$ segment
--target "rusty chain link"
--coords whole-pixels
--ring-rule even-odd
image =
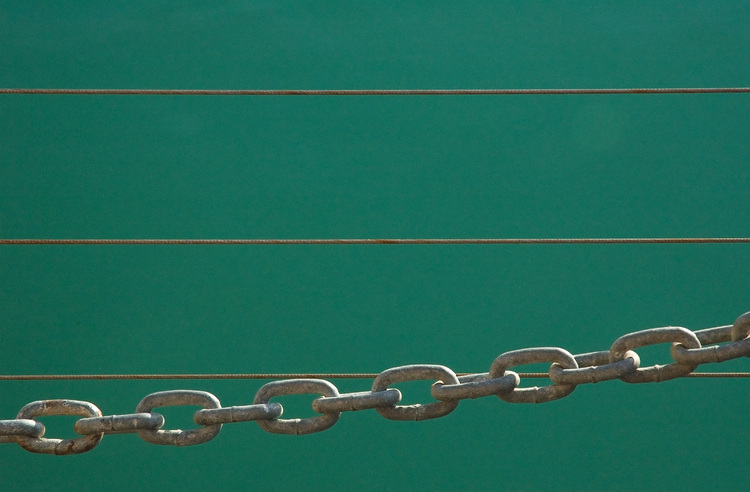
[[[510,403],[541,403],[565,397],[575,389],[576,385],[618,379],[631,383],[659,382],[685,376],[701,364],[721,362],[742,357],[750,357],[750,311],[739,317],[734,324],[695,331],[679,327],[654,328],[627,334],[615,340],[609,350],[575,355],[561,348],[551,347],[529,348],[502,353],[492,362],[489,372],[459,376],[446,366],[421,364],[402,366],[385,370],[375,378],[370,391],[341,394],[331,382],[321,379],[292,379],[270,382],[259,389],[250,405],[223,407],[214,395],[205,391],[177,390],[152,393],[141,400],[132,414],[102,416],[101,410],[90,402],[63,399],[35,401],[24,406],[13,420],[0,420],[0,443],[16,443],[29,452],[60,455],[81,454],[96,447],[105,434],[137,433],[143,440],[153,444],[185,446],[207,442],[215,437],[225,423],[254,421],[267,432],[300,435],[323,431],[333,426],[343,412],[374,409],[386,419],[416,421],[438,418],[451,413],[462,400],[495,395]],[[274,397],[298,394],[322,395],[312,401],[312,408],[319,416],[302,419],[281,419],[283,405],[269,401]],[[200,427],[188,430],[164,430],[165,418],[153,408],[196,404],[205,408],[194,412],[193,421]],[[46,415],[73,415],[84,417],[75,422],[74,431],[83,437],[72,439],[44,438],[45,426],[34,418]],[[431,395],[436,401],[427,404],[399,405],[402,393],[391,385],[414,380],[432,380]],[[507,369],[515,366],[550,362],[549,376],[551,384],[542,387],[520,388],[520,374]],[[635,348],[671,342],[672,363],[642,368]]]

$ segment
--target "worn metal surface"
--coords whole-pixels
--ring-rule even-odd
[[[267,404],[272,397],[277,396],[316,393],[328,397],[339,397],[338,388],[328,381],[315,379],[291,379],[293,380],[279,381],[269,383],[260,388],[255,396],[254,404]],[[272,433],[302,435],[326,430],[335,424],[340,416],[340,412],[332,412],[316,417],[301,419],[291,419],[257,420],[258,425],[265,430]]]
[[[402,396],[400,391],[396,389],[389,389],[384,391],[372,392],[369,391],[344,394],[337,397],[325,397],[319,398],[313,401],[312,406],[314,411],[320,413],[327,413],[362,410],[388,406],[397,404],[401,399]]]
[[[46,429],[42,423],[31,419],[16,419],[14,420],[0,420],[0,443],[4,443],[17,442],[16,436],[40,437],[44,435]]]
[[[445,384],[441,381],[436,382],[431,388],[431,394],[436,400],[442,400],[473,399],[486,396],[504,394],[514,390],[520,382],[520,375],[511,371],[506,371],[504,375],[496,378],[489,378],[487,374],[480,374],[473,377],[458,377],[459,384]]]
[[[385,391],[389,385],[400,382],[418,380],[436,380],[442,383],[447,382],[453,385],[459,384],[459,380],[453,371],[442,365],[410,365],[397,367],[386,370],[376,377],[372,386],[372,392]],[[459,400],[449,400],[426,404],[384,406],[376,408],[379,414],[390,420],[410,420],[414,421],[432,419],[444,416],[453,411],[457,406]]]
[[[275,419],[281,416],[283,412],[283,407],[277,403],[237,406],[199,410],[194,415],[194,421],[200,425],[207,425],[242,422],[271,419]]]
[[[136,414],[113,415],[109,416],[86,418],[78,420],[74,425],[75,432],[84,435],[96,433],[111,434],[116,434],[135,433],[139,430],[145,429],[156,430],[161,428],[164,424],[164,418],[161,414],[155,413],[134,413]]]
[[[744,338],[750,335],[750,311],[740,316],[734,323],[732,327],[731,334],[731,341],[739,341]]]
[[[503,375],[508,368],[520,365],[545,362],[554,362],[566,369],[577,369],[578,365],[573,355],[564,349],[553,347],[538,347],[512,351],[502,354],[495,359],[490,368],[489,377],[494,378]],[[498,394],[497,396],[505,401],[512,403],[539,403],[551,401],[569,395],[575,388],[574,384],[558,384],[553,382],[553,384],[545,387],[517,388],[507,394]]]
[[[139,403],[136,409],[136,413],[149,413],[155,407],[190,405],[199,405],[209,409],[221,408],[219,400],[213,395],[207,392],[190,390],[173,390],[154,393],[143,398]],[[139,436],[146,441],[153,444],[183,446],[199,444],[213,439],[221,429],[222,424],[211,424],[198,429],[184,430],[138,429]]]
[[[80,438],[72,439],[54,439],[21,435],[16,437],[18,444],[28,451],[36,453],[62,455],[79,454],[90,450],[97,446],[103,437],[103,433],[92,433]],[[93,404],[88,402],[73,400],[56,399],[32,402],[24,406],[17,415],[17,419],[34,419],[34,417],[56,415],[73,415],[85,417],[101,417],[101,411]]]
[[[573,355],[562,348],[552,347],[530,348],[505,352],[492,361],[489,372],[457,376],[448,366],[417,364],[387,369],[375,377],[370,391],[341,394],[331,382],[321,379],[293,379],[270,382],[259,389],[250,405],[223,407],[215,396],[204,391],[178,390],[153,393],[142,399],[134,414],[102,416],[101,411],[91,403],[73,400],[50,400],[36,401],[24,406],[14,420],[0,420],[0,443],[17,443],[30,452],[64,455],[84,453],[94,448],[105,434],[138,433],[145,441],[155,444],[183,446],[203,443],[215,438],[224,423],[254,421],[267,432],[302,435],[326,430],[337,422],[342,412],[371,409],[392,420],[423,420],[441,417],[453,411],[461,400],[495,395],[506,401],[516,403],[541,403],[561,398],[571,393],[577,385],[616,379],[634,383],[658,382],[679,377],[688,377],[698,365],[750,356],[750,313],[746,313],[730,325],[694,331],[679,327],[654,328],[628,334],[616,339],[609,350]],[[155,407],[197,405],[205,407],[193,414],[193,421],[202,428],[187,430],[163,430],[164,417],[152,411]],[[270,398],[296,394],[322,394],[312,402],[312,409],[322,415],[304,419],[280,419],[284,407]],[[44,439],[45,426],[34,418],[45,415],[77,415],[83,417],[74,424],[75,431],[84,436],[76,439]],[[437,401],[425,404],[399,405],[402,391],[388,386],[415,380],[432,380],[431,393]],[[543,387],[521,388],[519,384],[523,378],[508,368],[516,366],[550,361],[548,376],[552,384]],[[634,348],[672,342],[670,353],[675,362],[663,366],[640,367],[640,359]]]
[[[601,351],[577,355],[573,356],[579,367],[571,369],[563,367],[556,363],[551,366],[549,373],[550,379],[557,384],[574,384],[593,383],[621,378],[623,376],[634,372],[640,366],[640,358],[634,351],[626,351],[624,360],[609,363],[609,351]]]
[[[681,327],[663,327],[631,333],[623,336],[616,340],[610,349],[610,362],[622,361],[628,351],[635,348],[664,343],[675,342],[683,345],[690,349],[696,349],[701,348],[701,344],[696,335],[691,331]],[[630,383],[660,382],[679,377],[692,372],[699,364],[674,362],[666,365],[656,365],[644,368],[638,368],[632,373],[623,375],[620,379]]]

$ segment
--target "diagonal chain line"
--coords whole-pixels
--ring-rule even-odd
[[[80,454],[92,450],[106,434],[137,433],[141,439],[151,444],[185,446],[205,443],[216,437],[224,424],[254,421],[262,429],[271,433],[301,435],[325,431],[334,425],[345,411],[374,410],[387,420],[416,421],[440,418],[453,412],[462,400],[494,396],[508,403],[545,403],[567,397],[579,385],[619,379],[628,383],[656,383],[678,378],[748,378],[749,372],[694,372],[700,365],[750,357],[750,312],[746,312],[732,324],[694,331],[674,326],[647,329],[628,333],[616,339],[609,349],[575,355],[560,347],[533,347],[504,352],[494,359],[487,373],[456,373],[447,366],[432,364],[413,364],[389,368],[379,373],[157,374],[0,375],[0,380],[111,379],[274,379],[257,390],[251,404],[223,406],[216,396],[206,391],[181,389],[155,392],[144,396],[137,405],[134,413],[106,415],[92,402],[69,399],[36,400],[23,406],[14,419],[0,420],[0,443],[15,443],[30,452],[60,455]],[[155,408],[196,404],[204,408],[193,413],[193,421],[200,427],[184,431],[164,429],[165,419]],[[35,418],[46,415],[75,415],[83,417],[74,422],[74,430],[83,437],[72,439],[44,438],[45,426]],[[312,400],[312,409],[318,416],[306,418],[281,418],[285,411],[281,403],[271,402],[271,398],[312,393],[320,396]],[[430,393],[434,401],[425,404],[399,405],[403,395],[396,385],[408,381],[432,381]],[[672,363],[642,367],[639,356],[633,349],[669,343]],[[369,390],[342,394],[329,378],[373,379]],[[515,373],[512,367],[550,362],[549,373]],[[522,378],[549,378],[551,384],[531,387],[519,386]]]
[[[33,88],[0,88],[0,94],[68,95],[176,95],[199,96],[203,95],[214,96],[402,96],[475,95],[569,95],[592,94],[709,94],[732,93],[750,93],[750,87],[725,87],[705,88],[593,88],[571,89],[557,88],[541,89],[380,89],[328,90],[259,90],[187,89],[95,89]]]
[[[667,237],[653,238],[641,237],[643,238],[423,238],[413,238],[327,239],[9,239],[0,239],[0,245],[424,245],[477,244],[637,244],[695,244],[750,243],[750,237],[693,237],[671,238]]]
[[[218,373],[216,374],[58,374],[0,375],[0,381],[44,381],[67,380],[205,380],[244,379],[257,380],[266,379],[270,380],[275,379],[375,379],[379,373],[256,373],[248,374]],[[750,378],[750,372],[693,372],[680,377],[689,378]],[[518,372],[520,378],[549,378],[549,373],[540,372],[526,373]],[[468,376],[476,373],[460,373],[456,376]]]

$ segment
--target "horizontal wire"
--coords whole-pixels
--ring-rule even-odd
[[[380,373],[258,373],[256,374],[77,374],[55,375],[46,374],[40,375],[0,375],[0,381],[61,380],[182,380],[189,379],[193,380],[214,379],[375,379]],[[691,373],[680,377],[697,378],[750,378],[750,372],[707,372],[703,373]],[[549,373],[518,373],[520,378],[549,378]],[[475,373],[456,373],[457,376],[467,376]]]
[[[750,87],[719,88],[649,88],[611,89],[473,89],[389,90],[191,90],[169,89],[24,89],[0,88],[0,94],[75,95],[153,95],[272,96],[320,96],[457,95],[564,95],[587,94],[694,94],[717,93],[750,93]],[[687,243],[749,243],[750,238],[532,238],[524,239],[502,238],[485,239],[0,239],[0,245],[48,245],[185,244],[379,244],[580,244]],[[100,374],[78,375],[0,375],[0,380],[139,380],[192,379],[281,379],[304,378],[347,379],[374,379],[379,373],[267,373],[263,374]],[[710,373],[691,373],[682,377],[701,378],[750,378],[750,373],[736,372],[714,372]],[[547,378],[548,373],[518,373],[521,378]],[[460,377],[472,373],[456,373]]]
[[[379,89],[369,90],[236,90],[156,89],[73,89],[51,88],[47,89],[35,88],[0,88],[0,94],[74,95],[181,95],[196,96],[200,95],[219,96],[411,96],[434,95],[546,95],[601,94],[694,94],[717,93],[750,93],[750,87],[719,87],[715,88],[625,88],[549,89],[427,89],[383,90]]]
[[[409,245],[464,244],[669,244],[722,243],[750,243],[750,237],[712,237],[706,238],[694,237],[692,238],[436,238],[416,239],[412,238],[350,239],[0,239],[0,245],[363,245],[386,244]]]

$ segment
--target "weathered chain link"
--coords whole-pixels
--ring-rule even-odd
[[[457,377],[453,371],[445,366],[420,364],[395,367],[382,372],[374,380],[370,391],[341,394],[331,382],[321,379],[293,379],[270,382],[259,389],[250,405],[223,407],[215,396],[208,392],[188,390],[163,391],[148,395],[139,402],[134,413],[104,416],[93,403],[65,399],[35,401],[24,406],[14,420],[0,420],[0,443],[16,443],[30,452],[63,455],[84,453],[96,447],[105,434],[137,433],[144,440],[154,444],[184,446],[204,443],[214,438],[225,423],[255,421],[267,432],[300,435],[323,431],[334,425],[343,412],[374,409],[387,419],[416,421],[442,417],[452,412],[462,400],[495,395],[505,401],[515,403],[541,403],[561,398],[571,393],[577,385],[617,379],[632,383],[659,382],[687,375],[701,364],[721,362],[742,357],[750,357],[750,311],[741,316],[731,325],[693,331],[678,327],[654,328],[627,334],[617,339],[608,350],[575,355],[561,348],[551,347],[528,348],[503,353],[493,361],[488,372]],[[312,408],[319,416],[302,419],[280,419],[284,409],[280,403],[270,402],[270,398],[296,394],[317,394],[321,396],[313,400]],[[196,404],[204,408],[193,413],[193,420],[199,428],[187,430],[164,430],[165,418],[153,408]],[[34,418],[47,415],[75,415],[83,417],[74,423],[74,431],[83,436],[75,439],[52,439],[44,437],[45,426]],[[398,389],[389,386],[416,380],[434,381],[430,393],[436,401],[427,404],[399,405],[402,395]],[[520,375],[507,369],[516,366],[543,362],[551,363],[549,374],[551,384],[542,387],[520,388]],[[671,342],[672,363],[642,368],[635,348]]]
[[[219,400],[209,392],[186,390],[174,390],[154,393],[147,396],[140,401],[136,409],[136,413],[150,413],[154,407],[191,405],[199,405],[207,409],[217,409],[221,407]],[[139,436],[149,443],[163,445],[185,446],[203,443],[212,439],[218,434],[222,427],[221,423],[206,424],[202,428],[188,430],[136,429]]]
[[[340,397],[338,390],[333,384],[327,381],[318,379],[292,379],[272,382],[265,385],[255,394],[254,405],[267,405],[271,397],[287,395],[317,393],[327,397]],[[338,420],[341,412],[329,412],[319,416],[305,419],[289,419],[257,420],[258,425],[268,432],[275,433],[300,435],[323,431],[334,425]]]

